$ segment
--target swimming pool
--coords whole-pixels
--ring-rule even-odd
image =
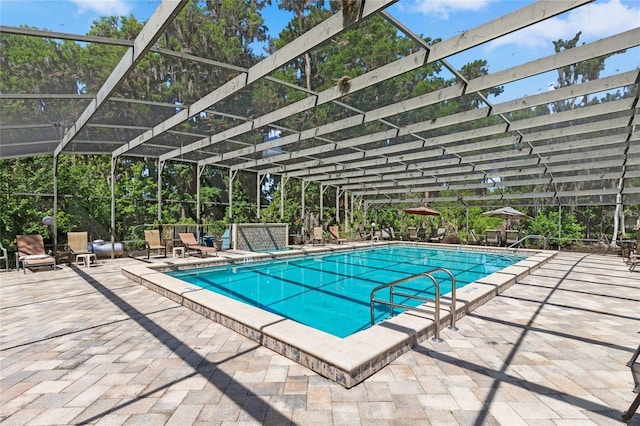
[[[282,316],[342,338],[370,327],[370,291],[377,286],[438,268],[447,268],[455,276],[458,289],[526,258],[529,254],[515,254],[410,246],[387,246],[360,250],[355,250],[310,256],[288,258],[280,260],[167,272],[171,276],[200,287]],[[425,277],[403,284],[403,291],[416,294],[428,288],[427,297],[434,297],[432,282]],[[446,274],[435,275],[440,284],[441,295],[451,291],[451,281]],[[388,307],[377,305],[375,316],[377,322],[389,317]],[[416,306],[418,301],[398,301]],[[388,300],[388,294],[381,292],[380,298]]]
[[[218,257],[165,259],[162,263],[128,265],[122,268],[122,273],[130,279],[211,320],[218,323],[283,356],[347,388],[353,387],[383,368],[421,342],[434,335],[436,328],[434,318],[414,312],[398,315],[343,338],[330,334],[277,314],[202,288],[171,276],[167,272],[181,270],[194,270],[217,265],[241,265],[245,262],[254,262],[287,258],[294,261],[292,254],[311,256],[367,251],[374,247],[394,246],[403,247],[430,247],[438,250],[447,247],[461,254],[475,252],[500,257],[508,252],[503,249],[479,246],[469,247],[463,246],[393,241],[395,242],[350,242],[346,244],[302,247],[290,253],[266,254],[232,250],[222,253]],[[454,316],[459,319],[504,291],[555,256],[555,251],[518,249],[526,258],[466,285],[457,292],[456,313],[445,307],[441,312],[440,322],[447,325]],[[256,266],[260,263],[249,263],[243,266]]]

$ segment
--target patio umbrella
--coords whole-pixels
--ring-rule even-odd
[[[481,213],[484,215],[491,217],[498,217],[506,219],[531,219],[531,217],[526,214],[508,206],[497,209]]]
[[[418,206],[420,207],[415,207],[404,209],[404,212],[411,214],[426,216],[438,216],[441,214],[440,213],[425,206]]]
[[[405,213],[423,216],[440,216],[439,212],[429,208],[425,206],[417,206],[419,207],[415,207],[404,209]],[[421,223],[421,228],[423,228],[425,223]],[[416,239],[418,238],[417,234],[416,236],[415,235]]]

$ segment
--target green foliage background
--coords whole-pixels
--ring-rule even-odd
[[[202,172],[200,221],[223,229],[228,222],[288,222],[294,231],[339,222],[342,232],[352,238],[365,237],[373,221],[402,235],[408,226],[423,226],[430,229],[444,226],[462,241],[467,241],[466,223],[479,236],[503,222],[481,215],[481,207],[461,208],[433,205],[443,216],[427,219],[402,213],[403,207],[369,209],[365,222],[362,199],[356,199],[353,217],[346,215],[343,196],[336,202],[335,187],[322,190],[313,182],[306,187],[304,212],[301,205],[302,183],[292,178],[283,189],[278,177],[271,177],[274,184],[257,192],[254,174],[239,173],[234,180],[232,212],[228,212],[228,172],[208,165]],[[108,239],[112,232],[116,240],[136,239],[141,225],[158,223],[157,159],[140,157],[120,157],[115,166],[115,229],[111,230],[111,156],[62,154],[58,161],[58,240],[64,241],[66,231],[88,230],[92,239]],[[124,47],[5,34],[1,40],[0,93],[25,93],[96,94],[124,52]],[[268,0],[225,0],[188,3],[156,46],[248,68],[265,56],[252,50],[251,43],[269,38],[261,13]],[[316,91],[333,87],[339,79],[356,77],[418,50],[417,44],[376,15],[274,72],[273,77]],[[46,156],[0,160],[0,185],[3,207],[0,211],[0,241],[10,247],[18,234],[38,232],[50,239],[49,229],[42,224],[42,217],[53,214],[53,159]],[[175,105],[191,103],[236,75],[237,71],[151,52],[145,56],[128,78],[116,89],[115,97],[136,98]],[[357,108],[386,105],[456,84],[455,78],[443,77],[440,63],[433,63],[358,92],[357,99],[347,94],[343,100]],[[41,129],[30,129],[35,135],[53,139],[60,138],[60,123],[75,119],[85,106],[82,102],[56,99],[26,100],[5,100],[0,103],[4,122],[45,124]],[[161,220],[165,223],[197,223],[196,198],[197,169],[194,164],[169,161],[162,169]],[[303,98],[304,93],[286,86],[259,83],[250,91],[243,91],[222,103],[221,109],[252,119]],[[268,40],[270,54],[328,17],[338,5],[333,1],[326,10],[322,0],[304,2],[283,1],[278,6],[292,13],[292,18],[279,35]],[[588,238],[611,232],[610,207],[594,206],[573,209],[563,220],[561,245],[567,238]],[[100,121],[108,124],[128,123],[132,126],[150,126],[149,117],[174,114],[176,109],[144,104],[109,105],[100,110]],[[89,35],[132,40],[144,25],[133,16],[123,17],[103,17],[93,23]],[[400,126],[478,107],[476,97],[466,97],[410,112],[397,119]],[[301,130],[339,119],[329,104],[309,113],[296,114],[282,121],[283,126]],[[557,212],[534,206],[525,211],[536,218],[522,225],[528,232],[557,237]],[[559,70],[559,87],[597,78],[606,58]],[[236,124],[231,119],[208,113],[180,125],[179,130],[213,134]],[[125,126],[95,127],[82,136],[99,140],[130,140],[135,134]],[[489,74],[489,64],[480,58],[462,67],[460,72],[468,79]],[[515,119],[549,113],[548,107],[522,110],[508,118]],[[579,41],[579,33],[574,40],[554,42],[556,51],[574,47]],[[434,194],[448,196],[481,195],[487,192],[479,190]],[[348,129],[337,137],[358,136],[357,130]],[[536,191],[535,187],[515,187],[504,191]],[[502,87],[490,88],[485,94],[500,95]],[[627,206],[627,215],[636,214],[638,206]],[[559,112],[577,105],[554,105]],[[445,127],[433,133],[433,137],[451,130]],[[368,124],[367,131],[377,131],[376,124]],[[280,191],[286,195],[280,212]],[[440,40],[423,37],[427,45]],[[263,209],[257,215],[257,196]],[[320,219],[320,197],[325,208]],[[583,105],[597,99],[581,99]]]

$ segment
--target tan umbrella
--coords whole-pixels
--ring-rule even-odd
[[[411,214],[426,216],[438,216],[441,214],[440,213],[425,206],[418,206],[420,207],[415,207],[404,209],[404,212]]]
[[[530,216],[511,207],[503,207],[498,209],[482,213],[484,215],[491,217],[498,217],[506,219],[532,219]]]
[[[429,208],[425,206],[418,206],[420,207],[415,207],[404,209],[405,213],[423,216],[440,216],[439,212]],[[418,239],[417,232],[415,235],[415,239]],[[424,223],[420,226],[423,227]],[[411,240],[411,235],[410,238]]]
[[[511,207],[508,206],[486,212],[484,212],[481,214],[491,217],[497,217],[502,218],[507,220],[506,225],[506,229],[510,229],[510,223],[512,219],[532,219],[530,216]]]

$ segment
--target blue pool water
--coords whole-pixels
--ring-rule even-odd
[[[408,246],[388,246],[384,247],[311,256],[292,257],[280,260],[168,272],[167,274],[203,288],[280,315],[339,337],[344,337],[370,326],[370,292],[376,286],[440,267],[450,270],[455,277],[458,288],[504,268],[526,257],[521,254],[515,255]],[[425,277],[404,283],[401,290],[405,293],[420,293],[426,297],[434,297],[433,283]],[[435,273],[443,295],[451,291],[451,281],[445,273]],[[376,323],[389,316],[389,307],[377,306],[376,311]],[[388,300],[388,291],[381,291],[375,297]],[[416,306],[416,301],[395,301]]]

